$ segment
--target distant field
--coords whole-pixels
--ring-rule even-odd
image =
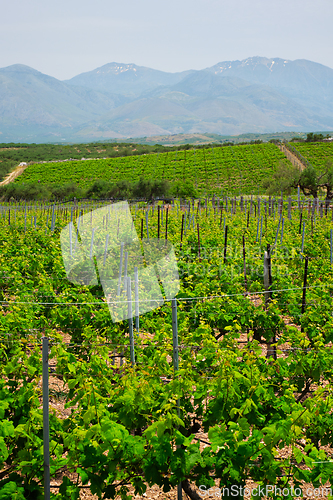
[[[303,142],[305,143],[297,143],[291,144],[298,152],[316,168],[323,168],[327,160],[331,160],[333,164],[333,144],[328,142],[321,142],[309,143]]]
[[[133,182],[143,177],[147,179],[166,179],[172,182],[187,183],[196,187],[198,194],[223,192],[233,194],[255,194],[263,192],[262,184],[264,180],[271,176],[280,161],[287,161],[283,153],[274,144],[268,143],[261,144],[228,146],[200,149],[194,149],[161,153],[94,160],[74,161],[55,163],[34,164],[28,167],[20,177],[14,182],[18,184],[26,183],[59,184],[73,182],[85,189],[98,179],[103,179],[114,182],[125,179]]]
[[[88,158],[118,157],[130,155],[137,155],[145,153],[164,151],[170,149],[160,145],[153,146],[149,145],[141,145],[129,143],[109,143],[70,144],[17,144],[13,143],[5,144],[0,144],[0,181],[21,162],[35,162],[72,159],[79,160],[83,157]]]
[[[280,133],[268,133],[264,134],[256,133],[248,133],[237,135],[223,135],[211,133],[204,133],[161,135],[157,136],[130,138],[132,139],[116,139],[116,142],[130,142],[143,145],[153,145],[157,144],[164,145],[175,145],[190,144],[194,145],[205,144],[221,144],[225,142],[232,142],[235,144],[259,140],[263,142],[268,142],[272,139],[282,141],[290,141],[295,135],[300,138],[306,139],[306,133],[298,132],[282,132]]]

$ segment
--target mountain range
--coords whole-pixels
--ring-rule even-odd
[[[24,65],[17,64],[0,69],[0,142],[56,142],[61,141],[82,142],[94,140],[186,133],[215,133],[225,135],[253,132],[262,133],[282,131],[297,131],[304,132],[326,130],[333,130],[333,69],[317,63],[306,60],[291,61],[278,58],[253,57],[240,61],[226,61],[202,70],[192,70],[175,73],[169,73],[131,64],[110,63],[89,72],[78,75],[69,80],[61,81]]]

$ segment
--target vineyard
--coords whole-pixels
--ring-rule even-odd
[[[69,145],[63,144],[59,145],[55,144],[34,144],[0,143],[0,181],[16,166],[21,162],[31,163],[53,161],[68,161],[68,159],[77,160],[92,158],[92,159],[108,157],[115,157],[131,155],[137,155],[154,152],[162,152],[170,149],[160,145],[151,146],[127,143],[103,143],[75,144]]]
[[[304,160],[308,162],[316,168],[323,170],[325,165],[328,160],[333,161],[333,143],[321,142],[311,143],[301,142],[290,145],[292,150],[294,147]]]
[[[98,498],[143,498],[147,487],[158,486],[166,498],[181,498],[182,493],[193,500],[216,497],[244,499],[252,487],[263,487],[265,492],[254,496],[328,498],[333,477],[333,372],[332,368],[333,314],[332,244],[333,210],[326,211],[318,200],[261,198],[256,196],[183,201],[177,200],[168,205],[133,203],[130,208],[139,242],[161,240],[173,245],[177,262],[180,288],[174,301],[166,298],[162,305],[135,319],[113,322],[100,281],[75,285],[67,279],[61,247],[61,233],[73,221],[79,234],[79,215],[85,228],[105,202],[62,203],[57,205],[3,203],[0,212],[0,288],[1,292],[0,339],[1,370],[0,387],[0,499],[48,499],[45,471],[50,474],[50,499],[83,499],[88,492]],[[84,182],[102,173],[116,179],[121,167],[139,176],[154,171],[177,178],[191,178],[203,191],[218,173],[220,186],[228,186],[228,174],[238,189],[258,185],[259,162],[264,170],[268,151],[279,157],[277,147],[252,147],[253,152],[238,147],[200,151],[182,153],[81,163],[92,167]],[[43,178],[55,183],[62,165],[46,164]],[[38,179],[38,164],[25,172],[19,182]],[[227,168],[218,170],[223,153],[230,159],[229,174]],[[45,395],[47,395],[49,437],[45,437]],[[66,175],[78,175],[80,163],[72,163]],[[245,181],[244,163],[253,167],[253,176]],[[111,223],[106,216],[101,223],[106,234]],[[93,263],[93,236],[88,261]],[[47,338],[49,347],[41,352]],[[46,440],[50,450],[45,457]]]
[[[147,179],[164,179],[169,181],[174,185],[188,184],[194,187],[198,195],[207,195],[215,193],[242,194],[263,194],[263,181],[272,175],[281,160],[287,161],[284,155],[276,145],[270,143],[260,144],[216,147],[159,153],[96,160],[76,161],[57,163],[34,164],[28,167],[20,177],[16,180],[14,184],[61,184],[72,182],[83,188],[88,188],[98,179],[116,182],[125,180],[133,182],[143,177]]]

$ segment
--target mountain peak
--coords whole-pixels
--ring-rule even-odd
[[[87,138],[135,137],[160,133],[173,133],[212,132],[227,135],[248,132],[267,132],[279,130],[326,131],[333,127],[333,69],[307,60],[292,61],[276,57],[272,58],[255,56],[235,61],[225,61],[200,71],[191,70],[178,73],[169,73],[130,63],[112,62],[62,82],[22,64],[16,64],[0,70],[0,131],[2,139],[11,142],[15,135],[22,142],[33,134],[36,143],[37,137],[76,137]]]
[[[293,61],[279,58],[269,58],[257,56],[253,56],[255,57],[250,57],[243,60],[229,61],[220,62],[210,68],[207,68],[207,70],[213,71],[217,74],[228,72],[241,71],[242,73],[247,70],[255,71],[259,69],[273,71],[273,69],[284,67]]]
[[[126,64],[122,63],[112,62],[88,72],[80,74],[65,82],[71,85],[78,85],[87,88],[93,88],[105,92],[110,92],[122,94],[132,97],[141,95],[145,91],[151,90],[159,86],[176,84],[193,71],[186,71],[178,73],[170,73],[141,66],[136,65],[132,63]]]
[[[138,66],[132,63],[128,64],[114,62],[103,65],[92,71],[96,74],[102,75],[111,74],[117,75],[126,72],[131,71],[136,72],[138,68]],[[83,74],[92,73],[90,72],[85,72],[87,73],[83,73]]]
[[[23,73],[38,74],[42,74],[42,73],[35,69],[23,64],[14,64],[3,68],[1,68],[1,72],[8,72]]]

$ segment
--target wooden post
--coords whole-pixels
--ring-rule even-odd
[[[271,266],[271,252],[270,245],[267,245],[267,250],[264,254],[264,276],[265,298],[265,308],[267,308],[271,299],[271,287],[272,283]],[[276,358],[276,348],[271,346],[276,342],[275,334],[271,339],[267,340],[267,351],[266,356],[267,358],[272,357]]]
[[[284,218],[282,218],[282,222],[281,233],[281,238],[280,243],[282,244],[283,237],[284,223]]]
[[[271,276],[271,262],[270,249],[270,245],[267,245],[267,251],[264,252],[264,276],[265,298],[265,306],[267,307],[269,303],[271,298],[271,294],[270,289],[272,279]]]
[[[280,226],[282,215],[280,215],[278,226],[277,230],[274,244],[274,249],[276,246],[278,237]]]
[[[160,237],[160,207],[158,204],[158,240]]]
[[[168,209],[167,207],[166,214],[166,228],[165,235],[165,239],[167,242],[168,234]]]
[[[199,227],[199,223],[197,223],[197,227],[198,243],[198,249],[199,261],[201,261],[200,246],[200,236]]]
[[[305,311],[306,303],[306,294],[307,282],[308,264],[308,257],[305,258],[304,274],[303,283],[303,287],[302,302],[301,315],[303,315]],[[304,331],[304,329],[302,325],[301,330],[303,333]]]
[[[291,220],[291,198],[289,195],[288,200],[288,219]]]
[[[245,296],[247,292],[247,284],[246,267],[246,258],[245,241],[245,237],[243,233],[243,264],[244,280]]]
[[[224,250],[224,264],[226,263],[227,253],[227,241],[228,229],[228,225],[226,225],[225,228],[225,233]]]
[[[259,230],[260,220],[258,216],[257,225],[256,239],[256,243],[258,242]]]
[[[301,253],[301,260],[303,260],[304,243],[305,233],[305,222],[303,222],[303,227],[302,238]]]
[[[146,224],[147,236],[148,241],[149,239],[149,229],[148,222],[148,218],[149,214],[147,209],[146,214]]]
[[[182,222],[181,231],[181,235],[180,250],[182,247],[183,232],[184,230],[184,213],[182,216]]]

